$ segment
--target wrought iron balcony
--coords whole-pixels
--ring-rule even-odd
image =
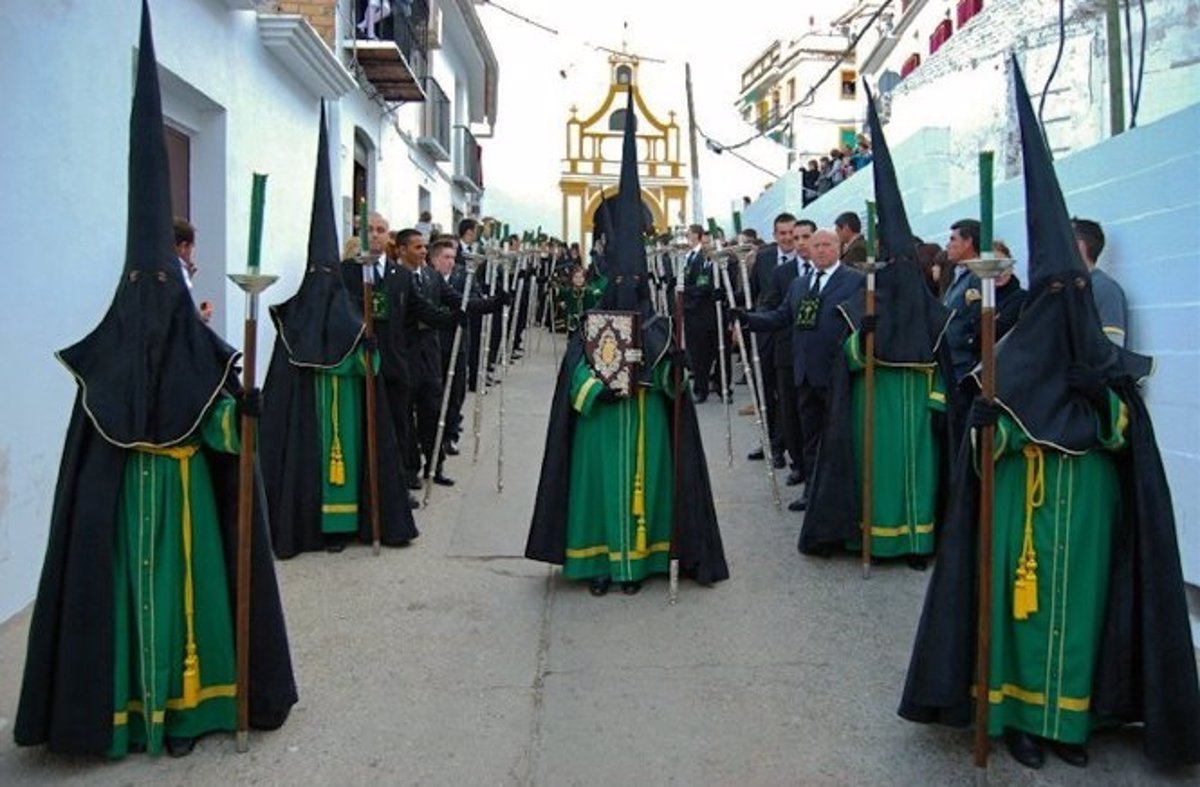
[[[368,79],[385,100],[394,102],[425,101],[426,95],[422,89],[421,80],[426,74],[428,57],[427,46],[429,11],[427,0],[410,0],[403,2],[393,2],[391,15],[376,24],[376,38],[369,38],[370,32],[354,27],[356,56]],[[360,0],[356,4],[360,21],[365,3]]]
[[[450,121],[450,102],[437,81],[431,77],[425,77],[420,81],[427,99],[421,109],[421,130],[416,143],[436,161],[447,161],[451,160]]]
[[[466,126],[455,126],[453,130],[455,148],[453,181],[465,190],[481,194],[483,190],[482,161],[482,149]]]

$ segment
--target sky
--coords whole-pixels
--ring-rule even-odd
[[[595,50],[596,45],[620,50],[624,39],[630,52],[665,63],[642,61],[638,82],[650,109],[664,119],[668,110],[676,111],[686,149],[685,62],[691,62],[696,122],[708,135],[728,145],[754,134],[754,129],[742,120],[736,108],[741,74],[773,40],[793,38],[808,29],[810,15],[820,24],[851,6],[851,0],[805,0],[787,5],[788,13],[781,13],[779,0],[740,0],[735,5],[689,0],[495,0],[501,6],[559,32],[555,35],[511,16],[489,2],[476,7],[499,61],[498,112],[494,137],[484,140],[484,214],[501,218],[517,232],[541,226],[554,235],[561,226],[561,199],[558,185],[565,149],[565,124],[574,103],[584,115],[600,105],[609,84],[608,52]],[[732,208],[744,196],[756,197],[773,178],[726,153],[719,156],[705,148],[703,137],[699,143],[703,213],[730,229]],[[786,150],[768,140],[758,140],[738,152],[776,174],[786,166]]]

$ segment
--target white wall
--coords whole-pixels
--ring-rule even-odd
[[[1108,242],[1100,264],[1124,286],[1130,309],[1129,347],[1156,358],[1156,373],[1145,386],[1146,400],[1157,428],[1157,437],[1171,487],[1186,581],[1200,586],[1200,448],[1200,346],[1197,342],[1200,319],[1200,140],[1194,131],[1200,127],[1200,103],[1063,159],[1055,164],[1070,213],[1102,222]],[[945,245],[950,224],[960,218],[979,216],[977,193],[944,206],[929,187],[949,169],[950,139],[945,128],[920,131],[892,150],[913,231],[928,240]],[[867,168],[801,211],[794,172],[747,209],[744,222],[769,238],[773,215],[786,207],[829,228],[844,209],[865,213],[865,202],[873,193],[872,170]],[[1027,259],[1023,182],[1019,176],[996,185],[995,237],[1006,240],[1019,261]],[[975,159],[955,153],[954,167],[975,171]],[[1019,276],[1026,280],[1024,262],[1018,263]]]

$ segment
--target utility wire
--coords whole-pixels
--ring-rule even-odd
[[[1065,0],[1059,0],[1059,36],[1058,47],[1055,59],[1039,100],[1038,115],[1038,121],[1042,131],[1043,138],[1046,137],[1042,116],[1049,90],[1057,73],[1064,53],[1066,36],[1065,21]]]
[[[852,39],[846,49],[841,52],[830,67],[808,91],[802,99],[794,103],[771,124],[766,125],[755,134],[736,143],[726,145],[710,137],[702,131],[698,123],[696,125],[698,133],[708,141],[711,141],[723,150],[735,150],[745,146],[765,136],[780,126],[790,122],[793,116],[799,108],[811,104],[817,91],[855,50],[860,40],[875,23],[886,9],[891,6],[893,0],[884,0],[867,22]]]

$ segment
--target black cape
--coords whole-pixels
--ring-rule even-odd
[[[553,399],[533,517],[525,554],[529,559],[561,565],[565,556],[571,451],[576,415],[570,400],[571,379],[575,368],[584,357],[581,338],[576,334],[570,338],[560,369]],[[679,432],[681,466],[678,471],[679,484],[689,493],[676,496],[679,505],[676,552],[682,573],[703,584],[710,584],[729,578],[698,422],[693,401],[685,393],[681,401]],[[665,319],[657,318],[644,324],[644,350],[650,358],[656,354],[650,348],[669,345],[669,325]]]
[[[1152,761],[1172,764],[1200,762],[1200,696],[1170,494],[1149,415],[1134,384],[1128,378],[1113,387],[1128,407],[1127,449],[1117,455],[1123,509],[1114,536],[1109,592],[1091,703],[1096,716],[1122,723],[1144,723],[1143,750]],[[911,721],[965,727],[971,722],[976,628],[976,528],[978,508],[978,479],[970,459],[970,440],[965,439],[955,468],[957,493],[939,545],[938,559],[929,585],[898,714]]]
[[[77,396],[66,438],[55,495],[47,550],[30,628],[24,676],[13,736],[19,745],[48,745],[52,750],[70,754],[103,755],[111,745],[113,732],[114,617],[113,560],[117,514],[127,451],[104,439],[82,408],[82,398]],[[269,547],[263,501],[260,493],[253,521],[249,697],[250,725],[258,729],[276,729],[284,723],[297,696],[284,618]],[[236,536],[238,488],[238,456],[204,450],[218,506],[232,610],[236,605]]]
[[[281,337],[277,339],[264,386],[263,413],[260,425],[261,462],[270,516],[271,542],[276,556],[284,560],[301,552],[325,550],[327,540],[321,530],[322,468],[314,367],[294,364]],[[404,468],[382,375],[375,374],[376,434],[379,468],[380,519],[381,543],[392,546],[404,545],[419,535],[408,500]],[[359,463],[359,540],[364,543],[372,542],[367,464],[364,439],[362,459]]]

